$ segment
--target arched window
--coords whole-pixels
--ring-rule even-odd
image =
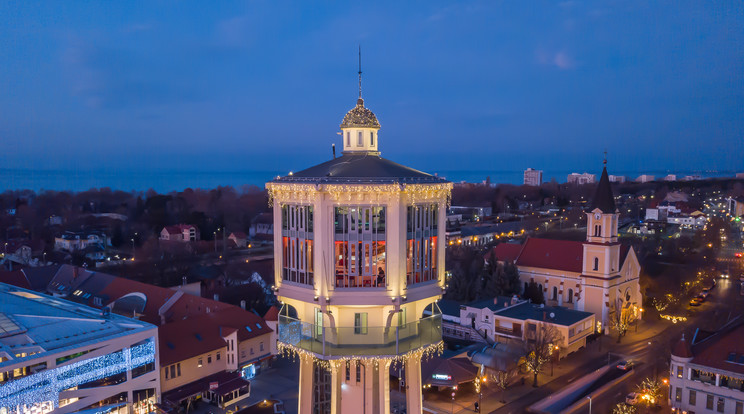
[[[347,131],[346,136],[346,145],[347,147],[351,145],[350,142],[350,132]]]
[[[599,266],[599,260],[596,256],[594,259],[594,268],[593,270],[597,271]]]
[[[554,286],[553,289],[552,299],[555,300],[559,299],[558,298],[558,291],[557,287]]]
[[[573,290],[569,288],[568,291],[568,303],[573,303]]]
[[[363,135],[362,131],[359,131],[358,134],[358,141],[357,146],[363,146]]]
[[[597,227],[597,232],[596,236],[599,237],[601,237],[601,225],[600,225],[598,226]]]
[[[375,145],[375,141],[374,132],[370,132],[370,145],[373,146]]]

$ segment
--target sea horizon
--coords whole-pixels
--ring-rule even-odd
[[[70,191],[77,192],[100,188],[107,188],[129,192],[154,190],[160,194],[188,189],[210,189],[229,186],[239,189],[249,186],[263,188],[267,182],[287,172],[264,170],[220,170],[214,169],[204,170],[164,169],[153,168],[145,170],[107,169],[76,170],[50,169],[46,170],[13,168],[0,168],[0,191],[9,191],[31,190],[36,192],[47,191]],[[523,178],[523,170],[490,171],[486,170],[449,170],[431,173],[455,182],[483,183],[488,178],[491,184],[502,184],[521,185]],[[650,170],[646,171],[615,171],[614,175],[623,175],[632,180],[643,174],[654,175],[658,178],[674,173],[680,178],[686,175],[699,175],[704,178],[722,178],[735,176],[735,171],[683,171]],[[553,178],[560,183],[565,182],[567,175],[573,172],[585,172],[573,170],[544,170],[544,182],[550,182]]]

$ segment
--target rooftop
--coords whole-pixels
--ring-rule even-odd
[[[499,316],[522,320],[531,320],[544,321],[565,326],[570,326],[594,315],[593,313],[569,309],[564,307],[550,307],[537,305],[525,302],[516,306],[507,308],[498,313]]]
[[[390,184],[445,183],[445,179],[407,167],[381,157],[376,153],[361,153],[357,154],[347,153],[339,157],[289,175],[275,179],[273,183],[300,183],[331,184],[336,183],[359,184]]]
[[[22,352],[35,354],[24,358],[31,359],[91,344],[96,342],[155,328],[153,325],[114,314],[104,316],[101,311],[87,306],[42,294],[0,282],[0,301],[2,308],[0,315],[0,352],[12,355]],[[24,357],[0,362],[0,370],[5,365],[15,364]]]

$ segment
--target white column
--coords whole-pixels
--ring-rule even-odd
[[[392,360],[385,360],[380,360],[377,365],[378,369],[377,373],[379,380],[379,392],[378,399],[379,397],[380,414],[390,414],[390,382],[389,380],[390,376],[389,371]]]
[[[299,387],[298,406],[298,413],[311,413],[312,409],[313,397],[312,393],[314,380],[314,369],[313,358],[305,356],[300,356],[300,363]]]
[[[370,360],[365,360],[363,363],[363,372],[364,402],[365,413],[374,413],[374,401],[376,397],[374,391],[374,382],[375,378],[374,361]]]
[[[342,397],[341,388],[342,381],[345,374],[345,363],[341,361],[333,361],[331,364],[331,414],[341,414],[341,401]]]
[[[412,414],[422,414],[423,412],[421,373],[421,357],[417,355],[412,355],[406,359],[405,364],[406,376],[405,374],[406,388],[407,413]]]

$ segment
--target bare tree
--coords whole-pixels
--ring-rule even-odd
[[[626,403],[617,403],[613,409],[612,414],[634,414],[637,412],[636,408],[630,405],[624,404]]]
[[[496,371],[491,376],[491,380],[501,391],[501,398],[500,402],[505,403],[504,396],[504,392],[516,377],[518,370],[515,368],[508,368],[502,372],[502,370]]]
[[[538,374],[545,364],[550,362],[555,345],[560,344],[562,336],[559,331],[553,325],[543,322],[537,322],[535,325],[528,324],[524,342],[524,366],[527,371],[533,373],[534,377],[533,382],[533,387],[537,387]]]
[[[611,324],[611,328],[618,332],[617,342],[619,343],[621,339],[627,332],[633,319],[633,316],[629,309],[623,309],[622,302],[622,298],[617,298],[615,302],[615,311],[610,320]]]

